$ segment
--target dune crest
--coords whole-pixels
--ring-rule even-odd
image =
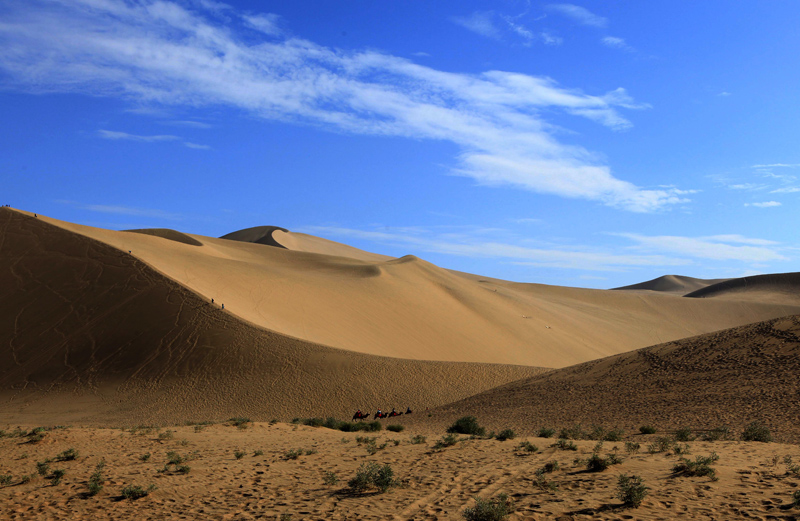
[[[139,229],[123,230],[126,232],[133,233],[137,233],[164,238],[165,239],[195,246],[201,246],[204,244],[197,239],[185,234],[172,229],[158,228],[152,229]]]
[[[613,290],[645,290],[661,292],[679,295],[683,295],[724,281],[729,279],[700,279],[691,277],[676,275],[665,275],[649,281],[617,288],[613,288]]]

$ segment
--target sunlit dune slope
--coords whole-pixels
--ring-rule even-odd
[[[749,422],[757,421],[766,424],[779,441],[800,443],[800,380],[800,316],[792,316],[744,326],[650,347],[554,371],[500,387],[437,409],[433,413],[433,418],[413,418],[415,422],[430,423],[441,428],[455,418],[468,414],[495,428],[511,427],[520,432],[534,433],[542,426],[563,427],[581,424],[588,430],[591,426],[620,427],[636,433],[641,425],[653,425],[662,432],[680,428],[705,429],[728,425],[737,436]]]
[[[686,297],[737,300],[748,300],[762,302],[768,302],[800,304],[800,273],[783,273],[752,276],[723,281],[697,290],[686,295]]]
[[[64,423],[111,425],[146,423],[176,423],[188,420],[222,419],[239,414],[262,420],[300,416],[346,416],[357,408],[374,411],[376,407],[427,407],[451,401],[489,387],[541,372],[537,368],[487,364],[429,362],[378,357],[329,348],[251,326],[158,272],[125,251],[14,211],[0,208],[0,415],[5,421],[50,425]],[[193,250],[199,247],[147,235],[120,232],[119,237],[133,237]]]
[[[728,279],[701,279],[684,276],[674,275],[665,275],[649,281],[612,289],[617,290],[645,290],[661,292],[679,295],[685,295],[689,293],[726,280]]]
[[[203,245],[196,246],[145,234],[110,231],[41,218],[48,223],[98,240],[132,255],[206,299],[225,305],[226,311],[256,325],[300,339],[357,352],[410,359],[518,364],[545,367],[561,367],[666,341],[800,312],[800,304],[736,302],[719,299],[687,299],[667,294],[596,290],[504,282],[449,271],[412,256],[388,260],[368,261],[346,255],[359,250],[312,237],[273,230],[270,235],[284,247],[190,235]],[[339,252],[335,255],[290,249],[295,247]]]

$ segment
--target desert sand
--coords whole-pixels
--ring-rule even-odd
[[[255,227],[214,238],[167,229],[111,231],[68,223],[4,207],[0,211],[0,436],[0,476],[11,476],[0,488],[0,519],[163,518],[255,519],[459,519],[475,499],[507,493],[516,503],[511,519],[733,519],[794,519],[800,511],[789,504],[800,479],[782,459],[800,460],[800,406],[796,374],[800,374],[800,303],[797,273],[709,281],[673,275],[609,291],[515,283],[442,269],[412,255],[395,259],[276,227]],[[730,430],[729,441],[689,441],[691,456],[718,453],[717,478],[675,476],[670,470],[679,458],[674,449],[649,453],[645,448],[685,427],[700,436],[722,425]],[[577,440],[578,451],[560,451],[538,435],[540,427],[558,429],[580,425],[584,431],[622,429],[624,437],[597,450],[619,453],[625,461],[599,474],[584,471],[596,441]],[[292,418],[327,417],[348,420],[354,410],[414,408],[415,414],[381,422],[405,426],[404,432],[349,433],[288,423]],[[488,430],[514,429],[516,440],[469,439],[438,451],[432,448],[455,418],[474,414]],[[367,460],[391,465],[400,483],[384,494],[349,491],[346,483]],[[639,474],[652,489],[639,510],[624,508],[613,492],[619,473]],[[738,442],[739,432],[754,420],[768,427],[777,443]],[[80,451],[76,460],[48,463],[67,472],[60,484],[35,466],[71,448]],[[560,487],[556,493],[536,486],[535,471],[553,460],[561,469],[546,476]],[[162,471],[169,451],[190,457],[188,472]],[[122,500],[122,488],[132,484],[158,487],[141,500]],[[86,495],[89,477],[103,459],[102,492]],[[223,423],[233,416],[257,420],[244,430]],[[23,433],[38,426],[47,427],[41,442]],[[378,437],[373,455],[356,437]],[[516,449],[522,440],[539,446],[535,454]],[[639,453],[625,454],[624,442],[641,443]],[[322,482],[328,470],[341,478],[337,485]],[[641,425],[652,425],[659,434],[640,436]],[[292,449],[303,449],[297,460],[285,458]],[[410,443],[413,436],[427,436],[425,443]]]

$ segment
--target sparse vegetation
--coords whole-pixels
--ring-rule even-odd
[[[547,462],[540,470],[544,473],[551,473],[555,471],[560,469],[560,465],[558,461],[554,460],[553,461]]]
[[[139,456],[139,460],[143,462],[148,462],[151,456],[151,453],[148,452]]]
[[[650,425],[640,426],[639,430],[641,434],[646,435],[654,434],[657,432],[655,427],[654,427]]]
[[[741,436],[742,441],[772,442],[772,436],[770,430],[764,425],[758,422],[752,422],[746,426]]]
[[[44,462],[37,462],[36,465],[37,471],[40,476],[45,476],[48,474],[49,470],[49,460],[45,460]]]
[[[585,439],[588,437],[583,428],[580,424],[576,424],[571,427],[567,428],[562,428],[558,436],[560,439],[573,440],[578,440]]]
[[[338,476],[333,472],[331,471],[325,471],[323,479],[323,483],[326,485],[334,485],[338,484],[339,480]]]
[[[561,450],[566,450],[577,451],[577,446],[573,442],[563,438],[559,438],[557,442],[550,446],[557,448]]]
[[[136,485],[130,485],[123,488],[121,492],[123,497],[130,500],[136,500],[146,496],[151,492],[156,489],[156,485],[150,484],[146,489],[140,486]]]
[[[521,452],[534,453],[539,450],[537,446],[528,441],[523,441],[517,446],[516,450]]]
[[[534,476],[533,481],[533,485],[537,487],[542,490],[550,492],[554,492],[558,490],[558,484],[552,481],[547,479],[546,473],[551,472],[544,469],[553,463],[555,463],[555,469],[559,468],[558,467],[558,462],[551,462],[544,467],[536,470]]]
[[[9,474],[10,475],[0,475],[0,486],[8,486],[12,481],[13,477]]]
[[[438,450],[454,445],[459,441],[458,437],[454,434],[451,433],[444,436],[434,444],[433,449]]]
[[[713,429],[703,434],[700,438],[704,441],[714,441],[725,440],[730,439],[731,436],[729,427],[722,426]]]
[[[674,454],[677,455],[686,455],[691,454],[691,450],[688,444],[685,444],[681,445],[680,443],[676,443],[673,447],[672,449]]]
[[[105,466],[105,461],[101,460],[96,466],[95,471],[90,477],[87,485],[88,487],[88,496],[94,496],[96,495],[103,489],[102,480],[103,482],[102,473]]]
[[[292,423],[301,424],[313,427],[323,427],[344,432],[377,432],[382,430],[383,426],[379,421],[367,422],[354,422],[340,421],[332,417],[323,420],[322,418],[312,418],[302,419],[296,418],[292,420]],[[400,426],[402,431],[402,426]]]
[[[60,485],[61,481],[66,473],[66,471],[62,469],[55,469],[50,473],[49,479],[51,479],[51,483],[55,486]]]
[[[356,474],[348,483],[352,491],[359,493],[363,492],[371,487],[377,488],[381,492],[385,492],[391,487],[397,485],[392,468],[389,464],[381,465],[374,462],[368,462],[361,465]]]
[[[479,426],[476,416],[466,416],[459,419],[447,429],[446,433],[459,434],[463,434],[477,436],[485,436],[485,428]]]
[[[795,490],[792,495],[793,503],[792,503],[794,507],[800,507],[800,490]]]
[[[695,461],[692,461],[686,458],[681,458],[679,462],[673,466],[672,472],[677,476],[707,476],[713,481],[717,481],[716,470],[709,465],[719,460],[719,457],[715,452],[708,456],[696,456]]]
[[[537,436],[543,438],[550,438],[554,436],[555,434],[555,429],[544,427],[543,427],[538,430]]]
[[[293,449],[284,453],[284,459],[289,460],[295,460],[299,458],[302,454],[304,452],[300,449]]]
[[[250,418],[246,417],[233,417],[228,419],[229,424],[236,427],[241,430],[245,430],[251,422]]]
[[[170,430],[165,430],[167,431],[161,432],[159,433],[157,437],[159,442],[160,442],[173,439],[174,435],[174,431]]]
[[[70,461],[74,460],[79,456],[79,452],[73,448],[70,448],[60,453],[55,457],[56,461]]]
[[[794,463],[792,456],[786,455],[783,460],[783,461],[787,468],[787,472],[793,474],[797,477],[800,477],[800,465]]]
[[[235,450],[234,453],[235,458],[238,460],[243,458],[245,454],[245,451]]]
[[[637,453],[640,449],[640,445],[638,442],[626,441],[625,444],[625,449],[628,454],[633,454]]]
[[[663,436],[657,438],[652,444],[648,445],[648,452],[651,454],[669,451],[673,444],[673,440],[668,437]]]
[[[690,429],[686,428],[681,428],[676,431],[674,435],[675,441],[681,442],[685,442],[694,441],[695,437]]]
[[[635,508],[639,507],[648,493],[649,488],[645,486],[641,477],[636,475],[631,475],[623,474],[618,477],[617,494],[617,498],[621,500],[625,506]]]
[[[426,443],[426,437],[422,435],[416,435],[411,438],[410,439],[410,443],[413,444],[421,444]]]
[[[394,432],[398,432],[398,433],[403,431],[405,427],[402,425],[387,425],[387,430]]]
[[[499,441],[505,441],[510,439],[514,439],[516,435],[514,431],[510,429],[505,429],[501,431],[494,437]]]
[[[487,500],[476,497],[474,498],[476,503],[475,507],[469,507],[463,511],[463,518],[468,521],[504,521],[513,511],[513,504],[510,498],[505,494],[501,494],[494,498]]]
[[[262,456],[264,453],[264,451],[262,450],[257,450],[253,452],[253,457]]]
[[[593,472],[601,472],[605,470],[610,466],[622,463],[622,460],[615,454],[611,454],[604,458],[600,456],[597,452],[594,452],[587,461],[586,466],[588,471]]]

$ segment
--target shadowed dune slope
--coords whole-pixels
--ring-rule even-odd
[[[171,229],[157,228],[152,229],[139,229],[125,230],[126,232],[133,233],[138,233],[162,238],[194,246],[202,246],[202,242],[186,234]]]
[[[683,295],[724,281],[729,279],[699,279],[685,276],[673,275],[665,275],[652,280],[632,285],[612,289],[614,290],[645,290],[663,292],[678,295]]]
[[[752,276],[727,280],[694,291],[684,296],[694,298],[707,298],[737,300],[751,300],[765,302],[800,303],[800,273],[783,273]]]
[[[142,234],[118,232],[57,221],[39,215],[40,220],[102,242],[131,255],[204,298],[225,304],[226,311],[255,325],[310,342],[367,354],[410,359],[515,364],[542,367],[562,367],[672,340],[800,312],[800,303],[687,299],[664,293],[595,290],[507,282],[452,272],[412,256],[371,261],[347,256],[357,250],[320,239],[273,230],[272,237],[287,244],[285,249],[260,244],[190,235],[204,245],[197,247]],[[324,245],[333,254],[289,249],[296,247],[310,249]]]
[[[415,421],[441,428],[463,415],[475,415],[491,428],[513,427],[519,432],[534,434],[541,426],[564,427],[581,424],[589,431],[589,426],[620,427],[637,433],[640,425],[653,425],[662,432],[679,428],[708,429],[726,425],[737,435],[749,422],[760,421],[767,425],[778,441],[800,443],[800,380],[800,316],[795,315],[663,344],[562,369],[504,385],[432,411],[436,420],[414,417]]]
[[[280,231],[286,232],[286,229],[274,226],[257,226],[232,232],[221,237],[222,239],[261,244],[276,247],[283,248],[284,246],[277,242],[273,237],[273,232]]]
[[[346,416],[357,408],[374,411],[376,407],[425,407],[443,403],[543,370],[531,367],[469,363],[448,363],[393,359],[333,349],[254,327],[223,311],[126,252],[15,211],[1,209],[0,214],[0,413],[6,422],[51,424],[76,422],[99,425],[181,422],[185,420],[222,419],[239,414],[263,420],[296,416]],[[188,248],[198,248],[143,235],[147,239]]]

